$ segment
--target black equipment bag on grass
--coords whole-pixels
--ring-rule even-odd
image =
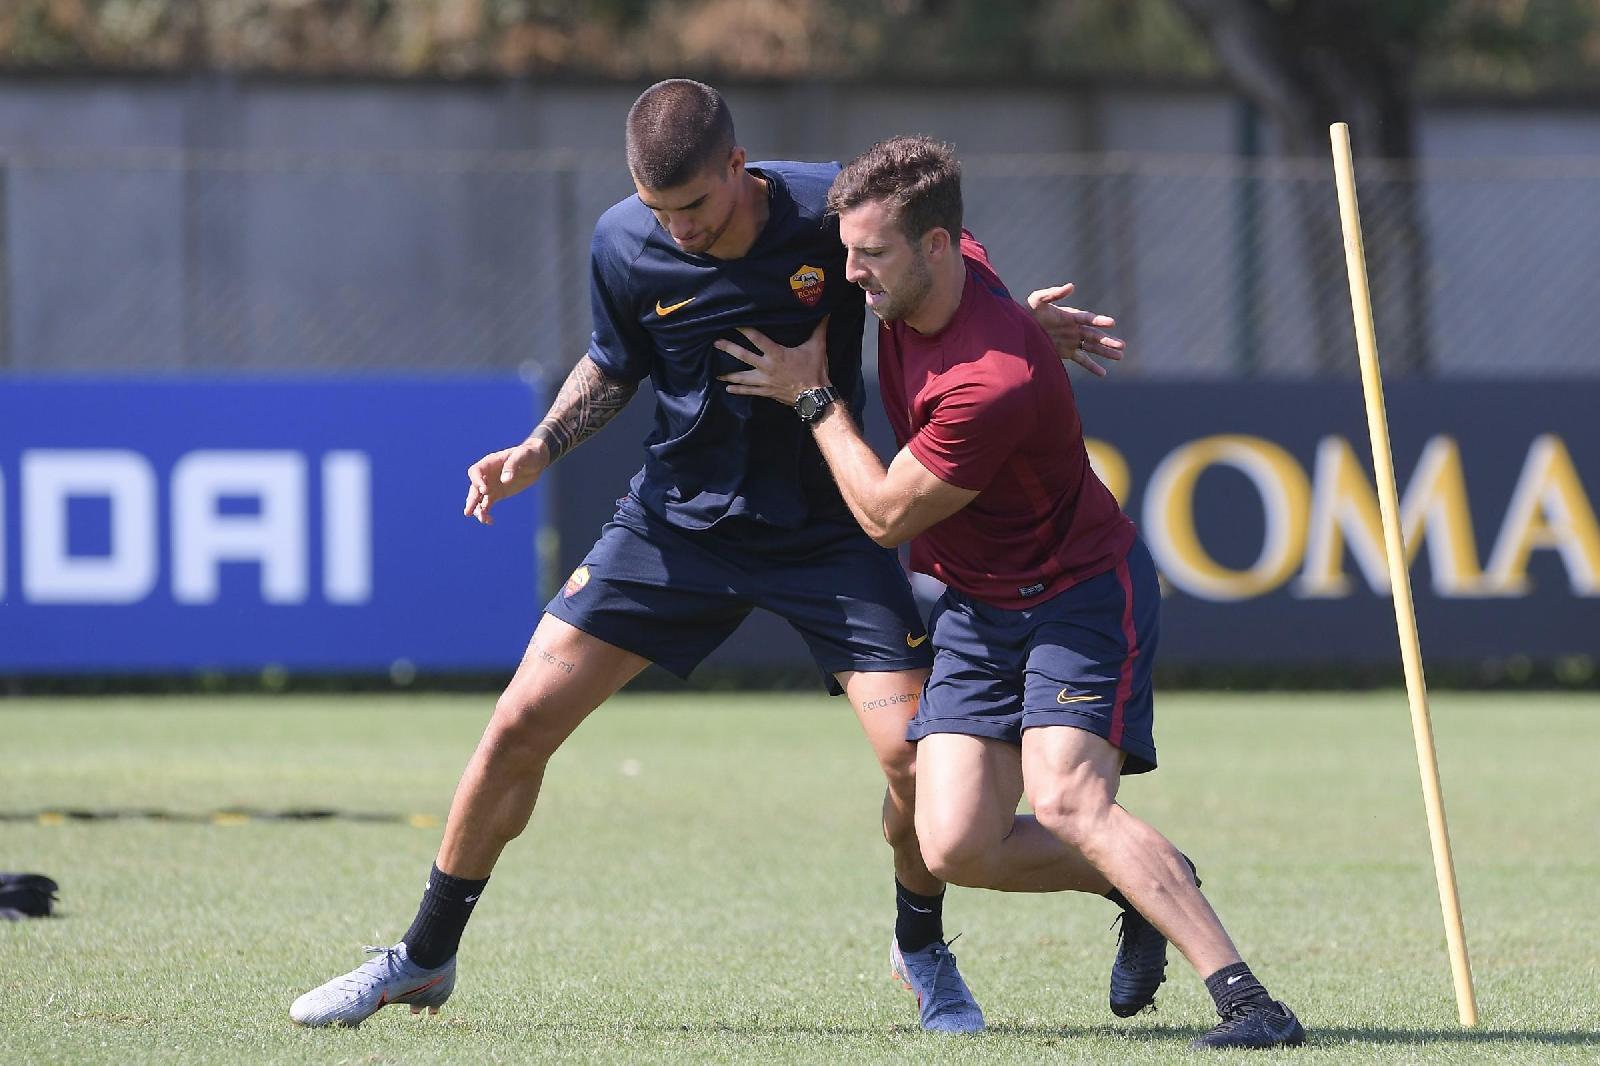
[[[50,917],[59,885],[54,880],[43,875],[30,873],[0,873],[0,919],[15,920],[27,917]]]

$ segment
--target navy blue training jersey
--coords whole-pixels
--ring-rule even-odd
[[[830,375],[859,421],[863,404],[861,353],[865,308],[862,290],[844,279],[845,258],[836,219],[826,215],[826,196],[839,165],[764,161],[748,168],[769,183],[770,211],[764,228],[744,258],[725,260],[681,251],[636,195],[614,205],[598,221],[591,246],[591,281],[594,330],[588,355],[610,377],[633,382],[650,376],[657,398],[654,428],[645,442],[647,457],[630,490],[650,511],[683,528],[702,529],[735,514],[792,530],[820,520],[851,520],[811,435],[792,409],[764,398],[730,395],[717,376],[748,367],[712,346],[721,337],[744,343],[737,327],[753,327],[787,347],[802,343],[827,314]]]

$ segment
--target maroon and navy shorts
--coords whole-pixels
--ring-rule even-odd
[[[1152,670],[1157,641],[1160,591],[1154,564],[1142,541],[1135,540],[1126,558],[1113,569],[1077,584],[1036,605],[1018,609],[997,608],[948,588],[929,620],[936,659],[918,711],[907,731],[912,742],[934,733],[957,733],[992,738],[1020,745],[1023,730],[1041,726],[1072,726],[1097,734],[1125,753],[1124,774],[1154,770]]]

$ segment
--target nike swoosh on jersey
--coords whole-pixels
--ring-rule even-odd
[[[914,638],[909,632],[906,636],[906,642],[908,647],[915,648],[919,646],[928,640],[928,634],[923,634],[922,636]]]
[[[1068,689],[1063,689],[1058,694],[1056,698],[1059,704],[1065,704],[1098,701],[1099,697],[1093,694],[1070,694]]]
[[[658,300],[655,306],[655,313],[660,317],[666,317],[693,302],[697,298],[693,296],[682,301],[668,305],[664,305]]]

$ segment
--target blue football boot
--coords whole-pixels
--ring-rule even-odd
[[[981,1010],[957,969],[955,958],[944,941],[937,941],[918,951],[903,953],[897,941],[892,941],[890,957],[892,973],[905,987],[916,995],[922,1028],[929,1031],[948,1033],[974,1033],[983,1031],[986,1024]]]

